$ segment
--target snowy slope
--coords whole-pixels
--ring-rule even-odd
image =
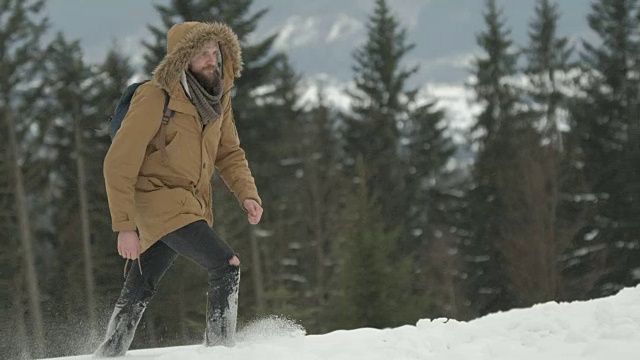
[[[528,309],[518,309],[490,315],[468,322],[440,319],[419,321],[416,325],[383,330],[365,329],[338,331],[323,335],[304,335],[304,331],[293,323],[276,319],[266,319],[252,324],[240,332],[237,346],[233,348],[205,348],[197,345],[178,347],[130,351],[125,358],[174,360],[191,359],[223,359],[244,360],[263,359],[296,360],[334,359],[355,360],[437,359],[456,360],[514,359],[521,360],[543,359],[547,360],[600,359],[613,360],[640,359],[640,286],[624,289],[615,296],[583,302],[539,304]],[[73,360],[91,359],[90,356],[76,356],[57,359]]]

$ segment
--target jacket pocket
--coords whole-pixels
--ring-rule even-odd
[[[174,158],[178,158],[180,154],[180,149],[179,145],[180,141],[180,135],[177,131],[173,133],[168,133],[164,139],[165,143],[165,147],[167,154],[167,160]],[[161,149],[156,149],[147,155],[145,160],[150,162],[155,161],[159,162],[162,161],[162,153]]]
[[[181,154],[183,150],[181,147],[181,134],[176,132],[171,135],[171,137],[167,136],[167,142],[165,147],[166,157],[160,149],[154,151],[146,156],[140,171],[140,175],[151,177],[155,177],[160,179],[179,178],[184,176],[183,165],[181,163]]]
[[[143,221],[151,223],[148,225],[160,225],[169,218],[182,213],[187,202],[190,194],[187,190],[180,188],[161,188],[154,191],[137,191],[135,197],[136,209]]]

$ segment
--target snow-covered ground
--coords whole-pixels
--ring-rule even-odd
[[[441,319],[424,319],[413,325],[381,330],[367,328],[347,331],[336,331],[328,334],[305,336],[304,330],[292,322],[275,318],[258,321],[241,330],[238,335],[238,344],[233,348],[216,347],[208,349],[198,345],[130,351],[124,358],[173,360],[194,359],[222,359],[245,360],[261,359],[300,360],[334,359],[355,360],[361,359],[374,360],[424,359],[469,360],[536,360],[540,359],[549,360],[597,359],[612,360],[640,359],[640,286],[624,289],[615,296],[583,302],[539,304],[527,309],[517,309],[506,312],[493,314],[469,322]],[[88,355],[59,358],[66,360],[79,360],[92,358]]]

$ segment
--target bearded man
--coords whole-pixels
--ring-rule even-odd
[[[172,26],[167,35],[167,54],[154,71],[152,79],[139,86],[132,97],[130,106],[104,160],[104,174],[113,231],[117,234],[117,248],[121,257],[138,264],[130,266],[121,292],[110,320],[104,341],[94,353],[95,357],[112,357],[124,355],[132,342],[136,328],[161,279],[178,255],[188,258],[208,272],[207,314],[204,341],[205,346],[223,345],[233,347],[236,325],[240,271],[240,261],[231,247],[213,231],[211,179],[215,169],[247,213],[249,223],[255,225],[260,221],[263,212],[261,200],[239,140],[233,116],[230,92],[235,78],[240,76],[242,68],[241,50],[237,37],[228,26],[218,23],[187,22]],[[166,93],[170,99],[165,110]]]

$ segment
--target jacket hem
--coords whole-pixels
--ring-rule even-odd
[[[142,235],[140,239],[141,253],[145,251],[158,241],[163,237],[187,225],[196,221],[203,220],[210,222],[204,216],[200,216],[192,214],[181,214],[167,221],[161,226],[156,227],[156,231],[153,231],[153,235]]]

